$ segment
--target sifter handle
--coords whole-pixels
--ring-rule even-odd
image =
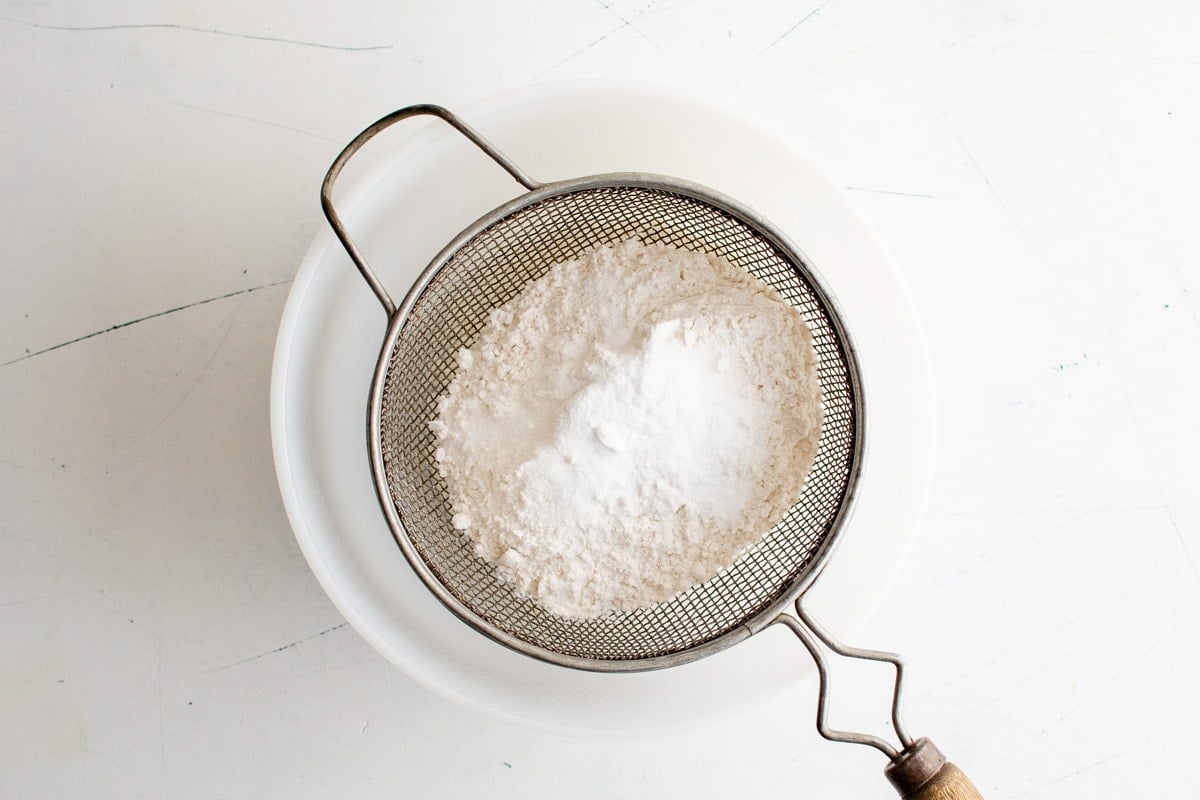
[[[946,758],[927,738],[920,738],[895,757],[885,769],[885,774],[899,793],[902,800],[982,800],[982,796],[963,772]]]
[[[910,739],[901,722],[899,711],[904,662],[895,654],[852,647],[842,644],[806,613],[799,597],[795,602],[796,617],[783,612],[772,621],[790,628],[810,652],[818,669],[819,685],[817,709],[817,729],[822,736],[832,741],[867,745],[882,751],[891,760],[883,771],[903,800],[982,800],[982,796],[962,771],[948,761],[938,748],[927,738]],[[892,702],[892,723],[902,749],[897,749],[885,740],[871,734],[833,729],[827,725],[826,708],[828,689],[828,667],[818,642],[845,657],[889,663],[895,667],[896,673]]]
[[[948,761],[927,783],[913,794],[902,796],[907,800],[982,800],[982,796],[963,772]]]
[[[395,314],[395,304],[348,234],[341,219],[333,205],[332,196],[332,186],[345,165],[354,154],[373,137],[388,127],[407,118],[424,115],[437,117],[448,123],[495,161],[527,189],[532,190],[541,186],[530,178],[477,132],[445,108],[429,104],[420,104],[406,107],[393,112],[376,121],[355,137],[336,158],[327,173],[321,187],[321,204],[325,215],[339,240],[389,316]]]

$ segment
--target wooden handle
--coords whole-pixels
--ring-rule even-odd
[[[895,756],[884,772],[903,800],[983,800],[981,795],[962,771],[947,760],[938,748],[924,737],[912,743],[903,751]]]
[[[982,800],[982,796],[962,771],[952,763],[946,762],[927,782],[912,794],[903,795],[905,800]]]

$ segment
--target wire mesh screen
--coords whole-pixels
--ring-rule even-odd
[[[538,648],[576,657],[604,660],[649,658],[687,650],[731,631],[770,605],[811,567],[821,546],[830,535],[846,495],[856,443],[855,400],[845,348],[801,265],[793,264],[753,227],[714,206],[687,195],[643,187],[603,187],[558,194],[519,209],[484,230],[453,255],[422,292],[399,333],[389,360],[381,406],[381,446],[388,489],[404,527],[395,534],[407,537],[442,584],[479,618]],[[476,555],[468,538],[452,527],[447,490],[434,461],[435,440],[427,424],[436,417],[436,404],[455,373],[454,353],[471,344],[486,321],[489,310],[512,299],[527,282],[544,274],[550,267],[600,245],[615,244],[635,236],[647,243],[663,243],[719,254],[774,287],[807,318],[819,358],[818,374],[823,395],[823,424],[816,457],[801,497],[786,516],[735,564],[707,582],[659,605],[587,620],[569,619],[554,615],[495,579],[492,567]]]

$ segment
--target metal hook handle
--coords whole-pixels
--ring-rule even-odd
[[[408,118],[423,115],[437,117],[451,125],[499,165],[528,190],[533,190],[542,185],[529,177],[481,135],[445,108],[429,104],[419,104],[400,109],[381,118],[357,135],[338,155],[327,172],[321,188],[321,203],[325,216],[339,240],[383,307],[389,318],[396,312],[395,304],[346,231],[341,218],[334,207],[332,199],[333,184],[350,158],[374,136],[394,124]]]

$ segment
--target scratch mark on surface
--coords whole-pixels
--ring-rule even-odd
[[[32,473],[37,474],[57,477],[60,473],[50,470],[45,470],[39,469],[15,462],[4,459],[0,459],[1,464]]]
[[[630,22],[626,21],[617,27],[609,31],[583,47],[571,53],[538,74],[535,79],[542,77],[578,56],[596,46],[613,35],[627,27],[631,26]]]
[[[847,190],[878,194],[931,199],[938,199],[933,195],[920,193],[883,190],[852,186],[845,186]]]
[[[610,13],[619,21],[630,27],[630,29],[656,49],[659,53],[665,55],[665,52],[659,44],[633,24],[642,16],[627,19],[602,0],[595,0],[596,3]]]
[[[395,681],[394,674],[398,671],[394,670],[385,670],[385,677],[391,696],[391,708],[393,715],[394,722],[398,724],[401,722],[400,706],[396,692]]]
[[[119,763],[110,756],[104,753],[94,749],[86,745],[82,748],[84,752],[86,752],[101,758],[123,771],[127,771],[127,766]],[[64,682],[60,680],[59,683]]]
[[[210,354],[199,374],[191,383],[186,391],[157,425],[155,431],[159,430],[174,414],[201,382],[207,373],[229,336],[234,326],[231,322],[244,305],[244,298],[226,317],[220,324],[225,328],[220,340]]]
[[[1137,750],[1145,748],[1149,743],[1143,742],[1110,755],[1080,768],[1069,773],[1039,784],[1022,792],[1011,796],[1011,800],[1031,794],[1059,783],[1094,769],[1104,764],[1129,754]]]
[[[110,538],[105,536],[91,526],[89,524],[86,529],[89,534],[95,538],[99,539],[110,545],[115,547],[119,546],[117,542]],[[131,624],[133,621],[131,618],[130,620]]]
[[[244,116],[232,113],[175,101],[171,101],[172,105],[206,113],[258,124],[310,137],[340,145],[341,141],[305,130],[284,125],[266,120]]]
[[[1183,278],[1179,268],[1179,261],[1175,249],[1169,240],[1164,237],[1161,243],[1179,287],[1185,304],[1189,310],[1193,321],[1200,327],[1200,316],[1189,292],[1187,283]],[[1128,187],[1130,182],[1125,171],[1114,155],[1111,140],[1102,128],[1099,133],[1103,142],[1113,176],[1118,180],[1124,193],[1130,194]]]
[[[976,517],[993,518],[1039,516],[1050,514],[1070,514],[1079,516],[1164,509],[1165,505],[1161,502],[1156,503],[1121,505],[1108,505],[1085,508],[1064,507],[991,510],[949,510],[938,513],[952,517]],[[1197,503],[1172,503],[1171,508],[1195,508]]]
[[[993,53],[1011,46],[1048,23],[1059,18],[1072,9],[1076,4],[1076,2],[1069,2],[1066,6],[1026,27],[1010,38],[993,48],[988,52]]]
[[[1144,61],[1154,61],[1172,64],[1200,65],[1200,59],[1192,59],[1164,56],[1154,56],[1135,53],[1125,53],[1095,49],[1049,46],[1029,46],[1028,50],[1076,54]]]
[[[81,223],[76,220],[72,220],[73,227],[86,239],[103,259],[109,268],[119,273],[129,281],[133,285],[137,285],[137,280],[124,269],[119,261],[112,258],[96,239]]]
[[[5,609],[26,604],[40,602],[52,597],[76,596],[83,592],[73,592],[66,595],[62,595],[55,593],[23,598],[2,603],[0,603],[0,609]]]
[[[773,48],[789,36],[797,29],[832,2],[834,0],[826,0],[819,5],[786,30],[759,52],[754,58],[760,57]]]
[[[1077,703],[1073,705],[1063,714],[1051,723],[1052,726],[1063,722],[1074,713],[1089,703],[1095,698],[1102,695],[1112,686],[1133,670],[1161,646],[1176,635],[1176,631],[1172,630],[1157,639],[1140,653],[1128,664],[1097,688],[1090,692]]]
[[[1161,584],[1165,576],[1165,572],[1127,590],[1100,605],[1070,619],[1050,630],[1040,634],[1024,643],[1027,645],[1054,639],[1064,632],[1085,621],[1110,614],[1111,609],[1121,607],[1129,597],[1142,591],[1148,587]],[[982,705],[966,706],[955,703],[963,712],[965,716],[972,716],[979,713],[988,705],[1003,705],[1011,697],[1017,695],[1027,695],[1027,688],[1043,670],[1028,672],[1018,669],[1023,675],[1023,679],[1013,684]],[[957,674],[944,683],[950,685],[974,676],[980,671],[986,671],[1002,661],[1017,667],[1007,654],[1002,654],[988,662],[982,667],[972,667],[963,672]],[[1090,701],[1086,699],[1054,723],[1060,722],[1080,707]],[[952,703],[947,697],[940,698]]]
[[[1166,246],[1172,265],[1172,270],[1180,286],[1180,290],[1186,304],[1190,312],[1193,321],[1200,325],[1200,316],[1188,290],[1176,261],[1173,250],[1168,244]]]
[[[185,31],[226,37],[269,42],[322,49],[357,52],[390,49],[395,45],[345,46],[253,34],[247,34],[211,28],[206,28],[170,23],[148,23],[87,26],[72,26],[37,23],[6,17],[0,17],[1,21],[39,29],[73,32],[92,32],[161,29]]]
[[[1099,605],[1078,614],[1047,631],[1030,640],[1029,643],[1051,640],[1071,628],[1086,620],[1107,614],[1113,609],[1122,607],[1131,596],[1137,594],[1150,587],[1160,585],[1166,574],[1156,574],[1152,577],[1123,591]]]
[[[1118,380],[1139,440],[1151,465],[1148,471],[1151,476],[1161,501],[1158,507],[1165,511],[1179,545],[1185,556],[1195,578],[1200,582],[1200,570],[1179,528],[1173,508],[1167,501],[1167,496],[1157,472],[1154,468],[1149,446],[1146,439],[1123,369],[1117,369]],[[1117,341],[1106,314],[1102,319],[1110,341]],[[1115,351],[1119,360],[1119,351]]]
[[[239,290],[176,307],[108,327],[34,352],[28,353],[0,364],[0,367],[8,366],[83,341],[153,319],[206,304],[238,296],[252,293],[263,289],[292,284],[292,278],[283,281],[279,281]]]
[[[1025,233],[1023,228],[999,194],[961,138],[955,132],[954,137],[989,190],[1023,236]]]
[[[202,2],[196,0],[193,4],[200,12],[203,17],[205,22],[212,28],[212,21],[207,12],[207,11]]]
[[[378,663],[377,659],[363,659],[335,665],[325,665],[309,670],[297,673],[297,676],[309,676],[318,674],[327,676],[333,673],[339,673],[346,670],[351,670],[366,664],[374,664]]]
[[[289,643],[269,651],[214,669],[206,670],[205,674],[222,671],[238,666],[272,655],[288,650],[304,643],[323,636],[346,627],[348,623],[344,622],[309,636]]]
[[[177,177],[177,185],[183,188],[197,214],[202,214],[207,204],[198,197],[193,180],[189,180],[185,175],[182,165],[183,159],[168,159],[168,163]],[[160,108],[156,105],[147,108],[144,118],[154,130],[156,139],[161,142],[166,142],[170,138],[165,134],[160,121]]]
[[[1166,513],[1170,522],[1172,529],[1179,544],[1185,555],[1194,575],[1200,580],[1200,571],[1187,545],[1179,526],[1173,509],[1169,505],[1165,504],[1161,507]],[[1165,494],[1162,489],[1160,482],[1159,487],[1160,495]],[[1156,483],[1158,483],[1157,476],[1155,476]]]
[[[950,586],[943,584],[938,586],[939,591],[950,601],[951,607],[959,608],[973,625],[973,629],[982,630],[986,627],[971,609],[969,604],[959,602],[959,595]],[[1002,662],[1006,663],[1013,671],[1021,675],[1021,684],[1028,684],[1032,678],[1032,673],[1024,668],[1009,652],[1002,652],[990,664],[996,664]]]

